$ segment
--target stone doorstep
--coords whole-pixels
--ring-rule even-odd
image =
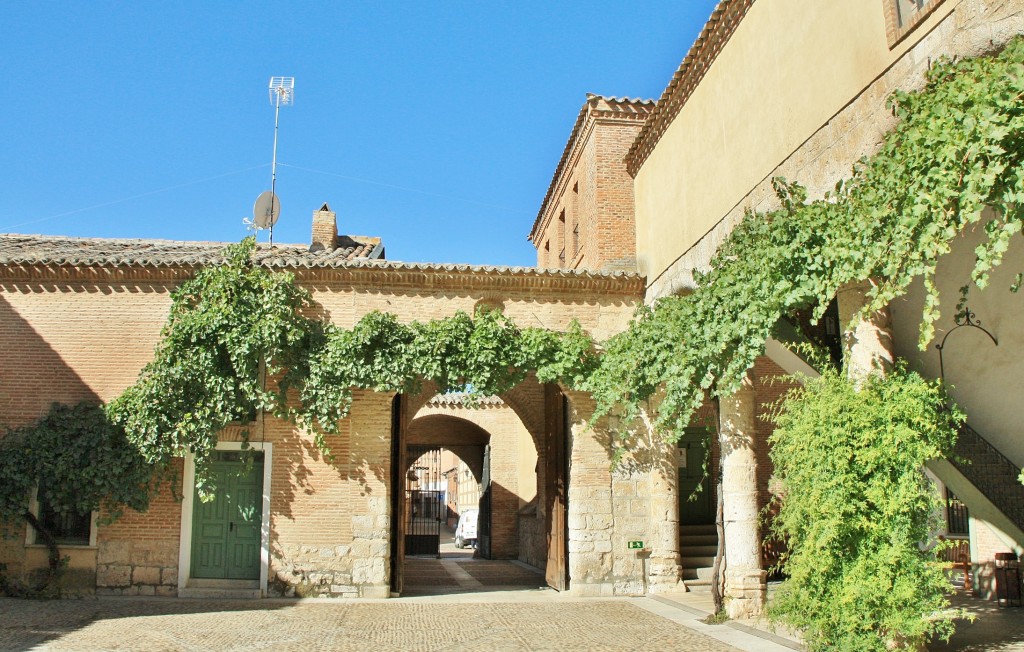
[[[260,599],[262,595],[258,580],[231,580],[209,579],[190,579],[187,586],[178,590],[178,598],[223,599]]]

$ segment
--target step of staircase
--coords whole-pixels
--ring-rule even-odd
[[[696,546],[713,546],[717,547],[717,535],[711,534],[705,535],[682,535],[678,538],[680,539],[679,544],[681,548]]]
[[[681,578],[688,591],[701,592],[709,592],[713,575],[713,567],[718,548],[717,525],[680,525],[680,556]]]
[[[706,544],[690,545],[680,545],[680,550],[681,556],[690,557],[696,557],[700,558],[707,557],[714,558],[717,553],[717,542],[711,542]]]
[[[224,580],[190,579],[187,586],[178,590],[178,597],[183,598],[218,599],[258,599],[262,598],[258,580]]]
[[[684,579],[683,583],[688,591],[698,593],[710,593],[712,583],[710,578],[706,579]]]

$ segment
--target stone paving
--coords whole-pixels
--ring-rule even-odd
[[[541,572],[517,562],[495,562],[470,558],[471,554],[433,559],[407,559],[406,576],[411,583],[401,598],[386,600],[198,600],[163,598],[89,598],[52,601],[31,601],[0,598],[0,650],[78,651],[137,650],[144,652],[230,650],[326,650],[370,652],[413,651],[486,651],[663,650],[781,652],[802,649],[796,638],[783,632],[771,632],[764,621],[731,621],[721,625],[705,625],[702,620],[712,608],[709,594],[680,593],[636,598],[578,599],[544,588]],[[957,594],[953,604],[977,616],[974,623],[961,622],[950,643],[934,643],[927,649],[937,652],[1024,651],[1024,609],[1007,607]]]
[[[448,603],[401,601],[206,601],[151,598],[105,598],[40,602],[0,599],[0,650],[137,650],[145,652],[227,650],[320,650],[368,652],[435,651],[645,650],[650,652],[684,650],[717,652],[737,649],[622,600],[546,600],[542,602],[503,602]]]
[[[1007,652],[1011,651],[1024,652],[1024,608],[1016,607],[1000,607],[994,602],[966,596],[962,594],[955,594],[951,600],[953,606],[963,609],[974,617],[973,623],[966,620],[957,621],[957,630],[949,642],[934,642],[927,648],[932,652],[973,652],[994,651]]]
[[[402,593],[403,597],[444,594],[459,592],[474,592],[513,589],[546,588],[546,581],[542,571],[517,561],[496,561],[444,555],[442,559],[407,557],[404,568],[404,585]]]

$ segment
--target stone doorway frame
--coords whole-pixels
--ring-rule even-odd
[[[182,486],[183,495],[179,545],[177,596],[182,597],[190,589],[192,528],[195,496],[195,456],[189,452],[185,458]],[[260,571],[258,583],[260,597],[266,597],[269,577],[270,547],[270,505],[273,453],[273,444],[266,442],[249,442],[249,448],[264,453],[261,525],[260,562]],[[216,451],[243,451],[243,442],[217,442]]]

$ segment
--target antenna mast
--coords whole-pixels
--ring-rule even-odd
[[[279,126],[280,107],[294,104],[294,77],[271,76],[268,89],[270,101],[275,109],[274,131],[272,165],[272,176],[270,205],[271,215],[269,222],[270,240],[270,245],[273,245],[273,228],[279,212],[279,201],[276,196],[276,160]],[[259,217],[254,215],[254,222]]]

